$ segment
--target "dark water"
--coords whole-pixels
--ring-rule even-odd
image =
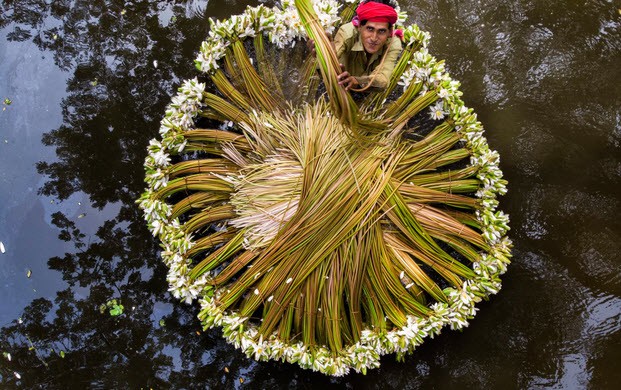
[[[218,330],[201,333],[195,308],[176,303],[166,291],[165,270],[157,258],[158,249],[134,203],[144,187],[142,166],[148,140],[156,136],[163,110],[182,79],[195,76],[192,60],[206,31],[208,16],[221,18],[242,11],[248,1],[3,1],[0,6],[0,98],[12,100],[0,112],[0,238],[7,250],[0,257],[0,352],[11,353],[11,361],[0,355],[0,388],[317,388],[511,388],[602,389],[617,388],[621,382],[621,66],[621,1],[419,1],[404,5],[413,20],[432,33],[432,54],[445,59],[453,77],[462,81],[465,101],[479,113],[492,148],[499,150],[510,193],[501,199],[501,208],[511,214],[515,256],[500,294],[480,307],[480,313],[462,333],[445,330],[439,338],[428,340],[402,364],[384,356],[381,368],[362,375],[333,379],[285,364],[250,361],[221,338]],[[119,318],[100,313],[99,306],[113,298],[120,299],[126,310]]]

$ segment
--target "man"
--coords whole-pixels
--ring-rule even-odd
[[[379,2],[382,0],[368,0],[361,3],[356,10],[356,16],[352,22],[341,26],[336,35],[334,41],[337,56],[344,71],[338,76],[339,84],[349,90],[360,91],[370,89],[384,89],[388,83],[402,49],[401,42],[398,37],[393,37],[393,27],[398,18],[397,12],[393,6]]]

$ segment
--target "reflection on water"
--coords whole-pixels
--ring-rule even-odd
[[[242,11],[246,1],[112,2],[112,1],[76,2],[15,1],[0,4],[0,55],[17,45],[33,45],[39,49],[28,59],[41,72],[53,72],[45,58],[53,58],[54,72],[63,71],[62,124],[47,123],[45,112],[29,110],[27,90],[48,97],[60,95],[58,82],[10,78],[17,65],[4,55],[0,59],[5,92],[20,97],[0,115],[1,140],[12,140],[1,147],[0,199],[8,206],[0,213],[0,239],[10,250],[0,256],[0,285],[12,306],[23,302],[16,297],[33,296],[28,306],[17,308],[21,316],[4,316],[13,311],[1,309],[0,352],[11,353],[0,358],[0,382],[4,387],[194,388],[316,388],[318,386],[351,388],[612,388],[621,380],[621,221],[618,188],[621,188],[621,4],[618,1],[595,0],[587,2],[483,1],[480,2],[417,1],[416,5],[403,4],[411,18],[433,33],[431,50],[438,58],[445,58],[454,78],[462,80],[465,100],[476,109],[488,132],[491,147],[499,150],[511,192],[501,200],[502,208],[512,214],[512,234],[516,245],[514,261],[499,296],[484,305],[471,326],[460,333],[447,332],[426,343],[402,364],[389,356],[382,359],[382,367],[365,376],[354,375],[334,380],[285,364],[251,362],[221,339],[219,331],[200,332],[195,309],[176,302],[166,291],[165,268],[158,263],[156,241],[148,234],[134,201],[143,190],[143,162],[147,141],[157,133],[158,121],[181,79],[195,76],[192,61],[207,27],[206,16],[224,17]],[[99,306],[114,297],[126,308],[120,317],[100,313]],[[43,131],[42,145],[37,134],[28,144],[19,144],[21,123],[37,123],[27,131]],[[29,205],[21,203],[18,194],[35,187],[21,202],[44,202],[47,206],[30,213]],[[15,229],[28,232],[27,240],[7,241]],[[21,154],[6,148],[22,145]],[[37,270],[29,280],[25,275],[30,268]],[[42,295],[31,290],[59,291]],[[51,282],[62,276],[63,284]]]

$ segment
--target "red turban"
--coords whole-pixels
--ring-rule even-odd
[[[385,4],[371,1],[358,5],[356,11],[359,21],[384,22],[393,25],[397,22],[398,18],[396,10],[390,6]]]

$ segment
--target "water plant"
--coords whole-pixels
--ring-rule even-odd
[[[352,18],[355,1],[343,6],[332,0],[283,1],[280,7],[248,7],[245,13],[220,21],[211,20],[210,36],[203,42],[196,63],[203,77],[185,81],[168,107],[160,129],[161,139],[151,141],[145,164],[147,189],[138,201],[152,234],[160,239],[171,294],[189,304],[197,299],[201,306],[199,317],[205,328],[221,327],[225,338],[256,360],[278,359],[335,376],[379,366],[380,355],[409,353],[428,336],[433,337],[446,325],[455,330],[466,326],[476,313],[475,304],[497,292],[511,255],[507,216],[498,207],[497,196],[507,192],[496,151],[490,150],[476,115],[461,99],[460,85],[427,50],[429,35],[413,24],[404,28],[404,50],[386,90],[353,97],[335,82],[339,65],[326,33]],[[303,51],[308,37],[315,41],[317,57],[309,56]],[[294,58],[304,58],[293,70]]]
[[[109,311],[109,315],[113,317],[120,316],[124,311],[124,307],[121,303],[116,300],[118,299],[112,299],[101,305],[99,309],[102,314],[107,310]]]

